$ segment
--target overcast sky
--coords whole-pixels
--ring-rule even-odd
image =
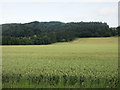
[[[0,24],[7,23],[25,23],[33,21],[53,21],[70,22],[82,22],[80,21],[87,22],[92,21],[107,22],[110,27],[118,26],[118,1],[120,0],[1,0],[0,5]]]

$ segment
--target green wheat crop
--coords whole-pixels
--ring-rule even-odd
[[[58,43],[50,45],[38,45],[10,46],[2,46],[3,52],[2,51],[3,57],[3,73],[2,78],[3,88],[55,88],[68,88],[66,87],[73,88],[114,88],[118,87],[118,38],[116,37],[112,37],[110,38],[81,38],[71,42],[62,43]]]

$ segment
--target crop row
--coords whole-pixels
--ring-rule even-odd
[[[63,75],[62,76],[56,75],[49,75],[51,76],[45,75],[39,75],[35,76],[34,74],[34,76],[30,75],[26,76],[27,77],[20,75],[22,74],[13,74],[11,75],[7,74],[3,74],[2,77],[2,81],[3,85],[5,83],[12,83],[10,84],[20,83],[23,79],[26,83],[26,81],[30,84],[28,85],[32,84],[36,84],[39,85],[43,84],[47,85],[51,85],[55,86],[53,85],[64,84],[62,85],[67,86],[71,85],[69,86],[79,85],[81,87],[85,87],[90,86],[88,87],[95,85],[97,86],[104,85],[104,87],[109,87],[114,88],[112,87],[117,87],[119,82],[117,77],[105,78],[96,77],[92,77],[88,76],[89,77],[83,76],[79,76],[75,75],[71,76]]]

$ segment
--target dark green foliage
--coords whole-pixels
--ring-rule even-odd
[[[80,76],[79,81],[80,86],[82,87],[84,85],[85,81],[86,78],[84,76]]]
[[[2,74],[2,83],[8,83],[10,80],[9,75],[5,74]]]
[[[60,77],[58,76],[53,76],[54,83],[57,84],[59,83],[60,79]]]
[[[69,79],[69,84],[71,85],[75,85],[77,83],[78,79],[78,77],[76,76],[70,76]]]
[[[22,76],[21,74],[14,74],[14,73],[10,75],[8,74],[6,74],[2,75],[2,82],[5,83],[10,83],[8,82],[13,83],[17,83],[21,81],[19,80],[23,77]]]
[[[96,86],[96,87],[101,85],[105,85],[101,87],[114,88],[118,87],[119,83],[119,82],[118,78],[115,77],[107,78],[91,77],[92,78],[81,76],[71,76],[65,75],[61,76],[55,75],[50,76],[52,75],[47,76],[49,75],[43,75],[35,76],[35,75],[33,76],[31,75],[24,77],[20,74],[16,74],[12,73],[14,74],[6,74],[2,75],[2,82],[3,84],[6,83],[14,84],[22,82],[22,79],[25,83],[27,81],[29,85],[35,84],[38,85],[46,85],[55,86],[59,84],[61,84],[66,87],[67,86],[72,86],[79,85],[79,87],[84,88],[88,86],[91,87],[92,85],[92,87]]]
[[[59,83],[59,78],[60,80],[59,76],[48,76],[47,80],[47,84],[48,83],[51,85],[55,85]]]
[[[106,37],[113,36],[117,35],[117,30],[115,30],[112,28],[109,29],[109,27],[106,23],[96,22],[80,22],[76,23],[72,22],[70,23],[54,22],[56,21],[48,22],[42,22],[34,21],[34,22],[22,24],[3,24],[2,27],[2,36],[3,34],[2,41],[3,39],[2,44],[5,45],[44,45],[51,44],[57,42],[66,42],[71,41],[78,37]],[[117,29],[119,30],[119,26]]]
[[[117,29],[118,36],[120,36],[120,26],[118,26]]]
[[[118,35],[118,31],[117,28],[110,28],[110,29],[112,36],[117,36]]]
[[[64,86],[67,84],[68,80],[69,79],[67,75],[63,75],[63,82]]]

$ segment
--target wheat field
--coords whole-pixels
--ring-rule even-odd
[[[2,46],[2,71],[3,73],[2,78],[2,82],[3,88],[114,88],[118,87],[118,38],[116,37],[108,37],[104,38],[79,38],[73,41],[69,42],[57,43],[49,45],[32,45],[6,46]]]

